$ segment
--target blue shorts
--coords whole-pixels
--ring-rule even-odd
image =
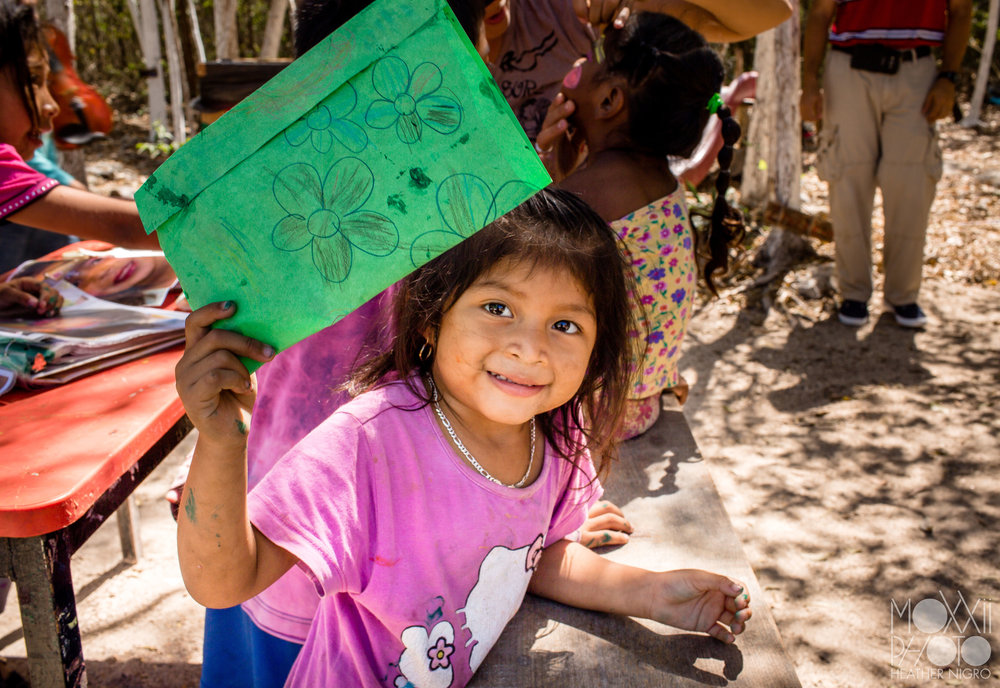
[[[203,651],[203,665],[200,684],[201,688],[282,688],[302,645],[276,637],[258,628],[240,606],[225,609],[206,609]]]

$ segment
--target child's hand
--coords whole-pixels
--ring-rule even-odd
[[[620,508],[608,501],[602,500],[592,507],[582,528],[579,542],[585,546],[592,549],[597,547],[623,545],[629,541],[629,535],[634,531],[633,527],[625,518]]]
[[[58,291],[42,280],[32,277],[20,277],[0,284],[0,313],[7,315],[51,317],[57,315],[63,303],[63,297]]]
[[[234,301],[207,305],[191,313],[186,322],[186,350],[175,369],[177,390],[187,413],[195,427],[199,430],[199,443],[240,447],[246,444],[247,422],[256,394],[253,378],[240,360],[240,356],[263,362],[269,361],[275,354],[273,347],[235,332],[211,327],[216,321],[233,316],[237,310]]]
[[[575,103],[560,92],[555,97],[548,110],[537,137],[535,146],[540,158],[554,181],[561,181],[578,166],[581,154],[569,135],[570,128],[568,119],[575,110]]]
[[[682,629],[704,632],[726,643],[735,642],[735,636],[743,632],[752,612],[749,608],[749,597],[746,586],[727,577],[705,571],[691,569],[670,571],[656,574],[657,581],[650,605],[649,618]]]

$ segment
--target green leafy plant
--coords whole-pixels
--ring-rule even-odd
[[[156,159],[160,157],[168,157],[180,147],[180,144],[174,141],[174,137],[164,126],[160,121],[153,122],[153,140],[135,144],[135,147],[138,152],[146,154],[152,159]]]

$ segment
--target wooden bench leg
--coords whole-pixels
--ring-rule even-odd
[[[142,555],[141,541],[138,536],[139,524],[139,514],[134,495],[129,495],[123,504],[117,509],[116,513],[123,560],[128,564],[135,564]]]
[[[29,675],[32,688],[86,688],[87,684],[83,657],[80,631],[70,570],[71,551],[63,537],[56,533],[30,538],[13,538],[9,540],[13,576],[17,589],[29,667]]]

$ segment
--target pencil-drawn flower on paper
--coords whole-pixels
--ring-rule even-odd
[[[335,163],[323,178],[312,164],[296,163],[282,169],[275,177],[273,191],[276,202],[287,214],[274,226],[271,243],[281,251],[295,252],[310,247],[313,265],[325,279],[331,282],[342,282],[350,275],[353,259],[353,250],[357,249],[373,256],[388,256],[398,247],[399,235],[396,226],[388,217],[362,208],[371,196],[375,179],[370,168],[361,160],[349,156]]]
[[[300,146],[308,141],[317,152],[324,154],[332,149],[334,140],[338,141],[351,152],[359,153],[368,145],[368,137],[363,128],[347,119],[357,104],[357,95],[354,87],[347,83],[286,129],[285,134],[286,141],[293,146]]]
[[[436,200],[439,214],[445,228],[428,232],[417,237],[411,247],[411,262],[418,267],[471,235],[536,192],[536,189],[520,181],[506,182],[495,194],[487,182],[477,176],[465,172],[445,178],[438,187]]]
[[[434,64],[427,62],[421,63],[411,72],[403,60],[394,56],[388,56],[378,61],[372,69],[372,80],[374,89],[381,98],[373,101],[367,111],[365,119],[368,125],[376,129],[386,129],[395,126],[397,136],[403,143],[412,144],[421,140],[424,125],[442,134],[450,134],[459,128],[462,116],[462,107],[454,98],[438,93],[442,86],[442,71]]]

